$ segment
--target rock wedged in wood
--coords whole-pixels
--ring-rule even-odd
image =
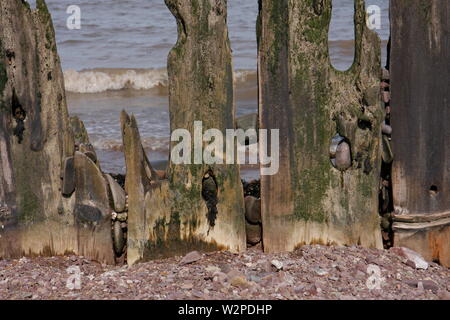
[[[280,129],[280,169],[276,175],[261,177],[261,189],[264,248],[267,252],[292,250],[301,245],[314,243],[348,245],[358,244],[367,247],[382,247],[378,206],[378,190],[381,161],[381,123],[384,116],[379,91],[381,76],[380,41],[376,34],[367,28],[364,1],[355,0],[355,59],[350,69],[342,72],[334,69],[330,64],[328,45],[328,32],[331,15],[331,0],[309,1],[261,0],[258,22],[259,64],[260,129]],[[342,171],[332,165],[329,154],[330,145],[337,134],[343,137],[348,144],[352,154],[351,161],[345,156]]]
[[[126,196],[125,192],[119,184],[108,174],[106,174],[105,177],[109,186],[110,194],[112,202],[112,206],[117,213],[123,213],[126,209]]]
[[[252,224],[257,224],[262,222],[261,219],[261,200],[256,198],[252,196],[248,196],[246,197],[245,198],[245,216],[248,222]]]
[[[63,167],[63,171],[62,180],[63,180],[62,187],[62,194],[67,197],[71,196],[75,190],[75,170],[74,157],[67,157],[64,161]]]
[[[119,221],[115,221],[113,225],[113,241],[114,249],[116,256],[120,256],[122,255],[125,244],[124,234],[123,230]]]
[[[247,243],[250,245],[256,245],[261,242],[262,238],[262,228],[260,224],[251,224],[247,222],[246,223],[246,231]]]
[[[98,207],[103,212],[104,216],[110,218],[111,211],[110,209],[108,191],[108,186],[107,182],[99,168],[96,165],[88,156],[80,152],[75,152],[74,161],[77,191],[75,195],[77,203],[90,204],[93,206]]]

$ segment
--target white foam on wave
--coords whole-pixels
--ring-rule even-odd
[[[165,154],[168,154],[170,141],[170,137],[142,137],[141,140],[143,146],[146,151],[150,151],[157,152]],[[95,139],[92,143],[95,149],[99,150],[123,152],[123,141],[120,139],[111,139],[101,138],[99,139]]]
[[[66,91],[77,93],[98,93],[110,90],[118,90],[127,89],[144,90],[154,88],[158,86],[167,86],[167,72],[163,69],[150,69],[146,70],[134,69],[97,69],[95,70],[86,70],[82,71],[68,70],[64,72],[65,85]]]
[[[99,93],[114,90],[132,89],[137,90],[148,90],[159,86],[166,87],[168,83],[167,69],[93,69],[91,70],[76,71],[74,70],[65,70],[64,75],[65,85],[66,91],[76,93]],[[257,74],[255,70],[236,70],[234,74],[234,81],[237,83],[243,83],[248,81]]]

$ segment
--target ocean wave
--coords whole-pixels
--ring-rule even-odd
[[[65,85],[66,91],[77,93],[98,93],[113,90],[133,89],[138,90],[142,90],[154,88],[160,86],[167,86],[167,72],[163,69],[150,69],[146,70],[140,69],[93,69],[91,70],[76,71],[74,70],[68,70],[64,72]]]
[[[164,154],[169,154],[169,148],[170,138],[145,137],[141,139],[142,144],[144,148],[147,152],[156,152]],[[92,143],[95,149],[100,150],[106,151],[110,151],[123,152],[123,141],[120,139],[109,139],[101,138],[93,141]]]
[[[167,87],[168,83],[167,69],[109,69],[92,69],[79,71],[71,70],[65,70],[64,75],[65,85],[66,91],[76,93],[98,93],[115,90],[123,90],[127,89],[142,90],[148,90],[159,87]],[[234,76],[235,83],[242,83],[254,81],[256,78],[256,71],[252,70],[236,70]]]

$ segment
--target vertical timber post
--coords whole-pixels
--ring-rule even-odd
[[[438,261],[446,266],[450,266],[450,110],[449,103],[450,97],[449,76],[450,68],[449,57],[450,3],[445,0],[413,0],[409,1],[390,1],[391,31],[391,95],[393,135],[392,135],[395,158],[393,165],[394,219],[394,246],[404,246],[420,252],[426,259]]]
[[[111,233],[111,211],[107,185],[99,167],[85,154],[75,150],[75,138],[70,125],[65,97],[63,75],[56,47],[55,35],[50,14],[44,0],[36,0],[36,10],[32,10],[26,1],[16,0],[2,0],[0,4],[0,226],[0,258],[17,258],[22,256],[78,254],[107,263],[114,263]]]
[[[171,132],[181,129],[190,134],[191,140],[186,142],[192,153],[186,164],[176,164],[170,160],[167,181],[153,181],[150,188],[140,190],[145,194],[143,226],[135,232],[131,229],[128,235],[128,263],[132,264],[139,261],[183,254],[191,250],[207,251],[225,249],[236,252],[245,250],[246,246],[243,189],[238,165],[216,164],[206,164],[202,161],[203,153],[208,142],[203,141],[203,133],[209,129],[216,129],[225,137],[227,129],[235,129],[235,115],[232,59],[227,26],[227,0],[165,0],[166,4],[175,17],[178,25],[178,41],[168,56],[170,119]],[[139,166],[138,160],[127,154],[127,180],[142,181],[139,177],[129,176],[128,168]],[[144,200],[142,196],[129,199],[130,210],[129,215],[130,222],[137,219],[135,215],[142,214],[142,209],[131,210],[134,206],[131,202]],[[224,150],[214,156],[226,159],[226,154]],[[179,141],[172,141],[171,151],[178,145]],[[201,129],[195,129],[194,122],[200,122]],[[194,155],[200,148],[200,155],[200,159]],[[123,120],[122,126],[128,122]]]
[[[171,132],[178,129],[187,129],[193,138],[191,145],[195,154],[195,134],[193,126],[195,121],[202,121],[203,130],[217,129],[225,136],[226,130],[235,128],[235,113],[232,58],[227,25],[227,0],[195,0],[191,1],[173,0],[166,0],[166,4],[177,19],[178,31],[178,41],[170,53],[168,59],[170,110]],[[234,251],[242,251],[246,249],[243,190],[238,165],[219,165],[196,164],[193,153],[191,165],[178,165],[170,162],[169,175],[170,185],[174,194],[173,213],[177,212],[181,219],[182,225],[188,224],[191,232],[199,234],[206,242]],[[216,184],[217,192],[217,200],[204,199],[210,184]],[[205,174],[210,170],[209,178],[205,181]],[[225,162],[226,154],[224,149],[223,156]],[[204,148],[206,142],[201,142]],[[172,142],[172,149],[176,142]]]
[[[292,250],[301,245],[313,243],[347,245],[358,244],[368,247],[382,248],[378,203],[380,161],[381,122],[384,116],[381,104],[379,84],[381,76],[380,41],[377,35],[366,27],[364,0],[355,0],[355,58],[352,67],[346,72],[337,71],[331,66],[328,49],[328,32],[331,15],[331,0],[259,0],[260,10],[258,30],[259,58],[259,99],[260,129],[280,129],[280,172],[273,176],[262,176],[261,185],[262,211],[265,251],[270,252]]]

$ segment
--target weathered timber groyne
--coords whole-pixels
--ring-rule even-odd
[[[380,165],[381,122],[384,116],[380,96],[381,63],[380,58],[380,41],[377,35],[367,28],[364,1],[355,0],[355,59],[351,68],[346,72],[337,71],[331,66],[328,49],[328,29],[331,17],[331,0],[325,0],[293,2],[289,1],[261,0],[258,34],[259,52],[260,127],[269,129],[280,128],[280,171],[276,176],[262,176],[261,187],[262,209],[265,250],[270,252],[293,249],[304,244],[315,243],[349,245],[356,244],[378,248],[382,246],[379,217],[377,208]]]
[[[0,258],[42,255],[60,255],[73,253],[108,263],[115,263],[111,233],[111,206],[109,186],[101,171],[97,158],[82,124],[75,119],[69,121],[64,89],[64,84],[51,17],[44,1],[38,0],[36,9],[32,10],[26,2],[14,0],[3,0],[0,5],[0,204]]]
[[[259,0],[259,15],[257,28],[259,105],[258,116],[249,115],[239,123],[235,117],[232,58],[228,34],[226,0],[164,0],[178,23],[178,39],[168,58],[170,114],[171,132],[181,130],[192,138],[188,143],[193,155],[180,154],[183,163],[171,161],[165,173],[154,170],[143,148],[135,116],[123,112],[120,118],[126,168],[126,177],[104,173],[82,122],[68,115],[61,69],[51,17],[43,0],[38,0],[36,11],[20,0],[1,0],[0,12],[0,258],[28,256],[76,254],[107,263],[134,263],[198,251],[226,250],[240,252],[262,241],[262,248],[269,253],[293,250],[305,244],[360,245],[364,247],[403,246],[419,251],[426,258],[450,267],[450,211],[448,71],[449,4],[442,0],[391,1],[391,36],[389,58],[389,73],[381,69],[380,40],[367,26],[364,0],[355,0],[355,59],[349,71],[337,71],[331,66],[328,47],[328,32],[332,8],[332,0]],[[261,181],[241,184],[239,164],[207,164],[196,158],[195,149],[207,146],[207,141],[195,141],[196,135],[213,128],[224,136],[227,129],[243,128],[279,129],[280,168],[276,175],[261,175]],[[258,136],[261,147],[271,150],[272,139],[265,140]],[[171,150],[177,150],[179,141],[171,141]],[[225,149],[215,157],[228,158]],[[201,132],[197,132],[196,122],[201,122]]]
[[[226,249],[234,251],[241,251],[246,249],[243,190],[238,165],[208,165],[195,162],[194,156],[188,160],[189,164],[175,164],[171,161],[168,171],[168,180],[160,181],[151,173],[151,167],[143,153],[135,120],[123,113],[122,122],[127,170],[126,186],[129,196],[128,262],[132,263],[143,260],[185,253],[190,250],[209,250]],[[171,131],[185,129],[194,137],[194,121],[202,121],[203,130],[214,128],[224,132],[235,127],[235,110],[233,94],[233,70],[226,22],[227,12],[226,1],[201,0],[190,2],[178,0],[166,0],[166,4],[175,17],[178,25],[178,41],[170,53],[168,60]],[[193,151],[195,141],[191,141]],[[177,144],[173,141],[172,148]]]
[[[409,247],[423,254],[427,259],[437,261],[450,267],[450,135],[449,76],[450,66],[449,57],[450,3],[444,0],[434,0],[428,1],[412,0],[407,2],[391,1],[391,30],[392,40],[390,56],[391,58],[392,134],[395,157],[393,164],[393,182],[394,220],[393,229],[395,234],[394,241],[395,245]]]

